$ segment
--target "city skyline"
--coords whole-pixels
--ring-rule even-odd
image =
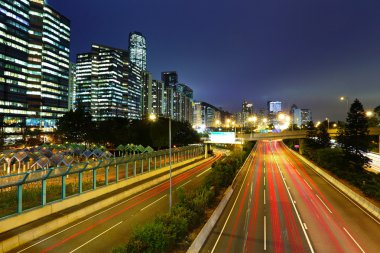
[[[380,64],[380,35],[377,31],[380,21],[378,13],[380,3],[375,1],[320,1],[313,3],[298,1],[287,3],[274,0],[262,2],[243,1],[238,5],[234,2],[225,1],[191,2],[182,3],[177,1],[115,1],[109,5],[104,5],[102,1],[63,1],[52,0],[48,2],[72,20],[72,33],[71,60],[78,53],[88,48],[91,43],[98,43],[128,49],[128,34],[132,31],[140,31],[147,38],[148,58],[147,68],[157,80],[162,71],[175,70],[181,74],[184,83],[190,83],[195,92],[195,98],[224,108],[231,111],[238,111],[244,98],[253,102],[256,108],[265,107],[267,100],[281,100],[288,109],[293,104],[312,109],[316,118],[345,119],[346,105],[338,100],[340,96],[348,96],[352,102],[357,97],[367,109],[379,105],[376,88],[380,79],[378,71]],[[82,9],[89,10],[83,15]]]

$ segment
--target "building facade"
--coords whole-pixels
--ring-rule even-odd
[[[129,53],[129,57],[130,61],[142,70],[145,71],[147,68],[147,53],[146,40],[144,36],[141,33],[137,32],[133,32],[129,34],[129,45],[128,49]]]
[[[203,130],[206,128],[216,127],[220,127],[222,124],[222,114],[221,110],[214,106],[205,102],[200,101],[196,101],[194,102],[193,111],[193,127],[198,130]]]
[[[57,123],[57,118],[63,115],[68,108],[69,68],[70,38],[70,21],[65,17],[42,0],[5,0],[0,2],[0,122],[1,126],[10,139],[20,139],[26,128],[38,128],[45,132],[52,132]]]
[[[69,81],[68,100],[68,110],[74,110],[75,108],[76,89],[75,83],[76,81],[76,64],[71,62],[70,61],[69,76]]]
[[[95,121],[100,121],[116,117],[135,119],[141,119],[142,113],[142,84],[141,69],[129,61],[128,51],[94,44],[90,53],[77,54],[76,87],[76,100],[77,106],[82,106],[87,111],[91,113]]]

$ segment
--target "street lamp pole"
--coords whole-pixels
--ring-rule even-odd
[[[172,203],[172,156],[171,133],[171,115],[169,115],[169,210],[171,213]]]

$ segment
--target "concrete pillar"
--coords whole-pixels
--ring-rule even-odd
[[[210,148],[210,144],[205,144],[205,148],[204,149],[205,153],[204,157],[207,158],[208,156],[208,151]]]
[[[304,154],[305,140],[306,139],[299,139],[299,152],[302,156]]]

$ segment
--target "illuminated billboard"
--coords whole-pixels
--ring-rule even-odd
[[[235,133],[233,132],[210,132],[210,142],[215,143],[235,143]]]

